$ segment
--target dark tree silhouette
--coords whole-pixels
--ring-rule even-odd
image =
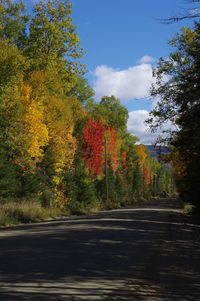
[[[162,19],[162,23],[167,24],[172,24],[172,23],[181,21],[185,19],[195,19],[200,18],[200,5],[196,6],[198,7],[193,7],[186,10],[186,12],[184,9],[184,13],[181,14],[181,12],[179,15],[170,17],[168,18]],[[199,3],[200,1],[200,0],[185,0],[185,2],[190,3]]]

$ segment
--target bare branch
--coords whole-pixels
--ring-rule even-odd
[[[200,18],[200,5],[199,7],[195,7],[190,9],[187,9],[183,15],[180,15],[167,18],[161,19],[159,20],[164,24],[170,24],[181,21],[187,19],[193,19]],[[199,3],[200,1],[200,0],[185,0],[185,2],[190,3]]]

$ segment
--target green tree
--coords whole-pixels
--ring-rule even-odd
[[[120,104],[120,100],[115,97],[116,96],[112,96],[110,97],[106,96],[101,99],[100,103],[96,105],[94,112],[94,114],[99,115],[102,117],[106,125],[115,128],[121,134],[125,134],[126,132],[128,116],[128,111],[125,107]]]
[[[84,67],[80,64],[79,60],[84,54],[83,50],[80,46],[80,40],[76,32],[76,26],[73,25],[71,16],[72,10],[72,6],[69,1],[51,0],[40,1],[40,2],[34,6],[34,14],[30,22],[28,44],[25,52],[31,62],[31,70],[50,70],[55,71],[64,84],[66,93],[76,82],[77,74],[82,74],[84,71]]]
[[[5,91],[11,88],[14,92],[15,86],[15,85],[19,83],[23,80],[24,76],[24,72],[28,69],[29,64],[25,57],[22,55],[21,51],[17,49],[14,45],[10,45],[9,42],[4,40],[0,39],[0,95],[7,92]]]
[[[89,175],[89,171],[85,166],[84,160],[81,158],[80,154],[77,154],[75,160],[75,169],[73,173],[71,172],[66,173],[66,177],[67,181],[66,186],[66,190],[65,192],[69,199],[69,202],[68,206],[69,208],[73,214],[78,214],[86,212],[87,208],[94,206],[94,205],[97,200],[97,193],[94,181]]]
[[[92,103],[92,98],[94,95],[95,94],[94,91],[89,84],[86,78],[85,78],[81,76],[77,76],[76,83],[70,91],[69,94],[71,95],[75,95],[77,98],[81,103],[82,104],[87,106],[87,104],[91,101]]]
[[[85,72],[85,67],[80,62],[80,58],[83,56],[84,52],[80,45],[80,40],[76,32],[76,26],[73,25],[71,16],[72,12],[72,5],[68,0],[64,1],[58,0],[47,0],[41,1],[34,6],[33,14],[29,16],[26,11],[26,7],[22,1],[18,2],[14,2],[10,0],[0,0],[0,38],[7,41],[7,43],[14,44],[17,48],[21,50],[23,55],[28,58],[30,66],[27,75],[29,76],[30,71],[51,71],[52,74],[49,73],[49,78],[56,77],[62,82],[62,87],[66,94],[79,80],[79,76]]]
[[[26,8],[23,2],[16,2],[9,0],[0,0],[0,35],[1,39],[6,40],[8,40],[8,42],[13,44],[22,49],[26,46],[25,45],[27,37],[27,28],[30,17],[26,12]]]
[[[200,123],[199,119],[200,107],[200,58],[199,54],[200,50],[200,24],[196,23],[194,29],[187,28],[183,28],[181,33],[176,35],[170,42],[176,50],[166,60],[162,59],[159,62],[157,67],[154,71],[154,75],[157,79],[157,83],[152,89],[152,97],[160,96],[160,100],[155,108],[151,113],[151,117],[148,121],[151,125],[153,130],[165,122],[170,121],[177,126],[177,130],[171,133],[170,139],[167,141],[174,147],[181,157],[181,161],[185,163],[185,172],[182,178],[182,182],[180,194],[183,199],[191,202],[198,207],[200,207],[199,197],[200,193],[200,180],[199,176],[200,162]]]

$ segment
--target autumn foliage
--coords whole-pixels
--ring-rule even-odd
[[[83,54],[79,39],[76,33],[76,28],[72,23],[70,1],[50,0],[46,0],[35,3],[34,13],[28,16],[24,6],[16,1],[1,1],[0,14],[0,170],[0,199],[5,202],[12,200],[29,200],[33,199],[43,208],[59,208],[63,211],[79,214],[95,208],[103,208],[106,200],[111,208],[123,206],[130,204],[142,197],[148,198],[153,194],[159,193],[164,186],[162,179],[166,178],[166,169],[161,163],[152,160],[145,145],[136,145],[137,138],[131,135],[127,130],[128,111],[115,96],[104,96],[100,102],[96,102],[93,98],[94,93],[84,77],[84,67],[79,61]],[[160,182],[153,186],[150,180],[152,176],[156,179],[158,173]],[[176,173],[180,172],[179,168],[175,167]]]
[[[87,166],[92,174],[101,174],[102,172],[103,164],[104,160],[103,158],[104,142],[105,128],[102,122],[100,121],[89,120],[84,129],[83,130],[83,138],[84,148],[83,157]]]
[[[144,145],[141,144],[136,147],[138,156],[139,158],[139,164],[141,168],[143,168],[145,161],[147,157],[147,153]]]
[[[144,171],[143,169],[144,175],[144,179],[146,184],[149,185],[151,181],[150,180],[150,171],[148,167],[144,167]]]
[[[108,152],[110,156],[110,163],[113,171],[116,172],[116,171],[118,167],[118,159],[117,140],[117,133],[115,129],[111,127],[108,127],[106,131],[107,138],[108,144]]]
[[[122,159],[121,164],[123,169],[126,170],[128,169],[127,164],[127,152],[126,151],[122,151],[122,155],[121,153],[122,157]]]

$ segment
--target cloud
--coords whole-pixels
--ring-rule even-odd
[[[136,137],[140,138],[140,142],[144,144],[152,144],[154,138],[148,129],[144,122],[148,117],[149,116],[149,112],[145,110],[137,110],[135,111],[129,112],[129,117],[127,125],[128,131],[134,136],[138,136]]]
[[[151,64],[141,63],[141,64],[134,66],[127,68],[129,69],[121,70],[117,69],[103,65],[99,66],[95,69],[94,74],[96,78],[94,85],[94,89],[97,97],[99,100],[103,96],[110,96],[114,95],[122,101],[126,101],[136,99],[141,99],[150,98],[150,94],[149,92],[151,85],[155,80],[152,75],[152,68]]]
[[[199,17],[200,13],[200,8],[193,8],[195,9],[190,9],[189,12],[190,16],[194,16],[198,15]]]
[[[154,60],[155,59],[150,56],[146,55],[144,56],[138,60],[138,63],[142,63],[140,64],[146,63],[150,63],[154,61]]]
[[[129,112],[129,117],[127,126],[128,130],[133,136],[138,136],[136,137],[140,138],[140,143],[148,145],[154,143],[156,139],[160,135],[164,136],[164,134],[162,134],[162,130],[165,130],[170,129],[175,130],[175,127],[170,123],[169,122],[163,125],[162,129],[158,129],[155,133],[151,133],[151,132],[148,127],[144,122],[149,116],[149,112],[146,110],[137,110],[135,111]]]

